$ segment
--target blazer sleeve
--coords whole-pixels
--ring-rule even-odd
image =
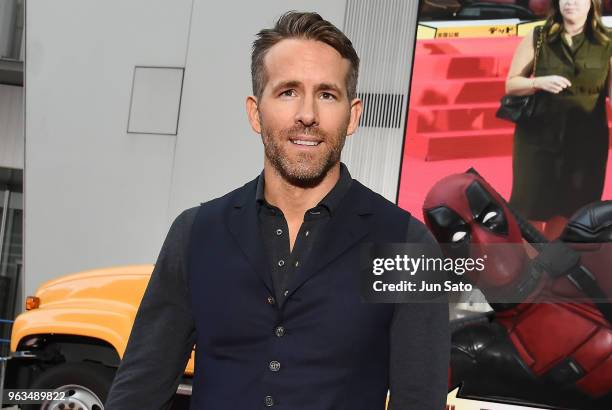
[[[110,390],[105,406],[105,410],[148,410],[169,409],[196,340],[195,326],[191,308],[190,298],[186,283],[186,254],[190,234],[197,208],[192,208],[179,215],[173,223],[165,240],[137,313],[124,355]]]
[[[390,399],[388,410],[444,410],[448,389],[448,375],[450,351],[449,309],[446,294],[431,302],[420,302],[396,304],[390,330]],[[410,223],[406,242],[431,245],[432,256],[442,257],[441,251],[435,239],[423,224],[413,218]]]

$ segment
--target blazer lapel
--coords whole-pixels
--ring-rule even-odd
[[[244,254],[271,294],[274,294],[265,251],[263,244],[258,220],[257,207],[255,196],[255,191],[257,184],[257,178],[243,187],[243,195],[239,195],[239,197],[231,209],[228,223],[230,231]]]
[[[288,290],[288,296],[294,292],[305,282],[327,265],[340,256],[368,233],[367,215],[371,214],[370,204],[361,184],[354,180],[351,188],[339,207],[321,231],[317,233],[316,242],[307,260],[301,268],[297,270]]]

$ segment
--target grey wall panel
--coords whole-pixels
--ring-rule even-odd
[[[184,68],[158,67],[135,67],[131,96],[130,113],[128,121],[128,133],[145,133],[173,135],[177,134]]]
[[[5,57],[10,57],[13,44],[13,38],[15,23],[15,15],[17,4],[15,0],[4,0],[0,2],[0,58]]]
[[[76,0],[49,1],[30,0],[27,7],[26,86],[25,281],[26,294],[32,292],[41,282],[70,272],[113,265],[154,262],[167,228],[167,210],[175,136],[127,134],[127,124],[134,67],[139,65],[154,66],[184,66],[192,0],[142,0],[97,2]]]
[[[357,179],[390,200],[396,201],[409,88],[414,40],[415,40],[418,9],[418,1],[390,0],[348,0],[344,31],[352,40],[361,60],[358,92],[366,104],[364,118],[356,134],[348,139],[343,158]]]
[[[23,87],[0,85],[0,167],[23,169],[24,163],[24,146],[23,123]]]
[[[250,62],[251,44],[260,28],[271,27],[281,14],[289,10],[317,11],[324,17],[341,28],[343,23],[346,1],[304,0],[287,2],[278,0],[252,3],[216,2],[213,9],[207,1],[195,0],[193,16],[176,152],[169,217],[173,218],[180,210],[221,195],[255,177],[263,168],[263,151],[260,137],[251,130],[246,116],[245,99],[251,92]],[[238,14],[237,7],[242,10]]]

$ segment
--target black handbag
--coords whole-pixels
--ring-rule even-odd
[[[536,102],[536,93],[523,96],[505,95],[502,97],[500,106],[496,113],[496,117],[516,123],[524,122],[534,117]],[[537,27],[534,31],[538,31],[537,36],[538,39],[535,50],[533,74],[535,75],[538,56],[541,48],[542,43],[543,31],[541,27]]]

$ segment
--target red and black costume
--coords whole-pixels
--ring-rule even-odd
[[[455,330],[452,339],[451,376],[453,385],[463,384],[462,393],[469,396],[516,400],[546,405],[586,409],[612,409],[612,305],[608,304],[612,291],[612,201],[595,203],[580,210],[572,217],[559,241],[549,243],[522,218],[514,214],[500,195],[473,170],[463,174],[451,175],[438,182],[428,193],[423,206],[425,220],[448,256],[476,258],[486,254],[488,259],[484,272],[466,272],[468,280],[477,285],[494,309],[494,313]],[[516,246],[498,246],[498,244],[516,244]],[[528,255],[528,246],[533,248]]]

